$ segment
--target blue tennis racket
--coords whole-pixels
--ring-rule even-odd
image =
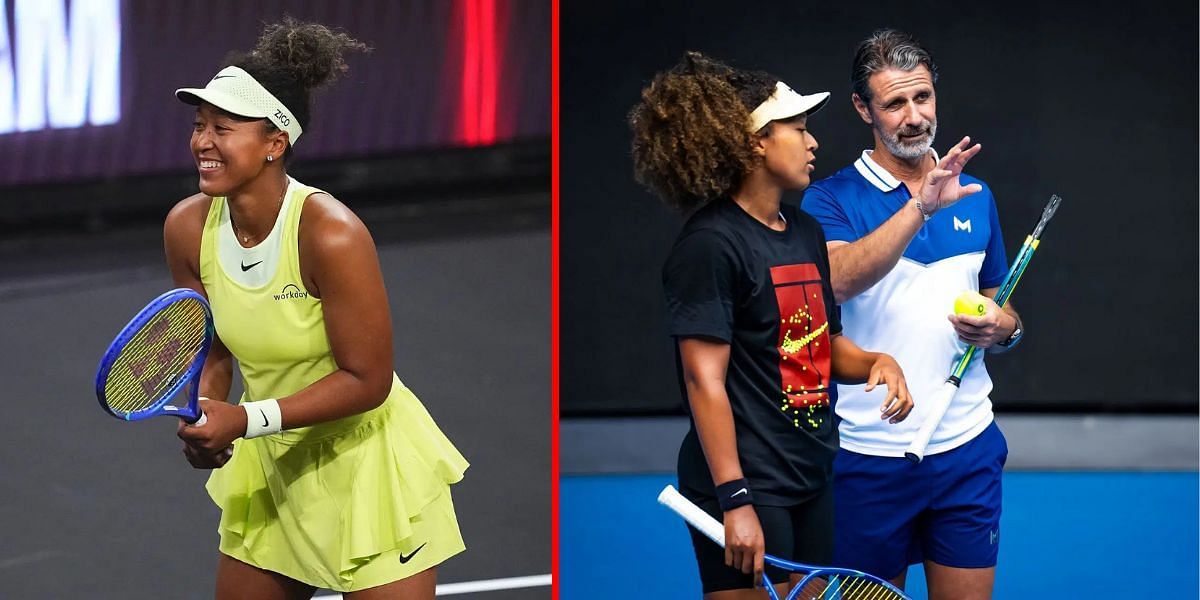
[[[888,582],[874,576],[857,570],[810,565],[786,560],[768,554],[764,556],[764,562],[781,569],[797,573],[806,574],[787,596],[787,600],[912,600]],[[722,524],[682,495],[673,486],[667,485],[659,495],[658,501],[678,514],[697,530],[721,546],[725,547],[725,532]],[[764,587],[772,600],[780,600],[773,585],[764,572],[763,577]]]
[[[100,404],[108,413],[121,420],[132,421],[163,415],[179,417],[188,423],[201,425],[207,420],[198,404],[199,377],[214,335],[211,309],[203,296],[190,289],[175,289],[161,295],[148,304],[122,329],[101,359],[96,376],[96,393]],[[168,403],[185,387],[186,405],[180,406]]]

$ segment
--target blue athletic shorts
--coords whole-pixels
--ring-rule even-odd
[[[927,456],[918,465],[902,457],[880,457],[839,450],[834,463],[835,524],[834,533],[834,565],[868,572],[885,579],[895,578],[910,565],[929,560],[942,565],[961,568],[985,568],[995,566],[997,561],[1001,507],[1001,478],[1008,451],[1004,436],[993,422],[980,434],[964,445],[946,452]]]

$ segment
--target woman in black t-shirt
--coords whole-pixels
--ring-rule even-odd
[[[677,367],[692,422],[679,454],[680,492],[725,523],[725,552],[695,531],[691,532],[706,599],[756,597],[753,589],[761,579],[764,551],[797,561],[828,565],[832,543],[832,505],[828,483],[838,439],[831,404],[836,401],[835,381],[886,385],[889,391],[880,416],[898,423],[913,407],[900,367],[889,355],[864,351],[844,337],[830,283],[825,240],[819,224],[805,213],[780,203],[784,190],[802,190],[809,184],[817,142],[807,128],[807,117],[825,104],[829,94],[800,95],[769,74],[737,70],[697,53],[688,53],[677,66],[656,76],[630,114],[636,177],[671,205],[690,215],[662,271],[671,333],[677,339]]]

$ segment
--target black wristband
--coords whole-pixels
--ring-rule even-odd
[[[753,503],[753,499],[747,479],[744,478],[735,480],[716,486],[716,494],[718,503],[722,511],[725,512]]]

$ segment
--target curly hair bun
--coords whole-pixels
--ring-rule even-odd
[[[370,52],[369,46],[344,33],[332,30],[324,25],[299,21],[288,15],[281,22],[266,26],[254,49],[250,53],[253,57],[276,65],[288,71],[299,85],[311,89],[322,86],[348,70],[342,55],[349,51]]]
[[[744,177],[761,162],[753,151],[754,134],[748,130],[750,110],[770,96],[778,79],[766,73],[740,70],[697,52],[686,53],[679,63],[669,70],[658,73],[641,92],[641,99],[629,113],[628,120],[632,135],[632,154],[635,178],[669,204],[684,212],[689,212],[718,197],[730,195],[738,188]]]

